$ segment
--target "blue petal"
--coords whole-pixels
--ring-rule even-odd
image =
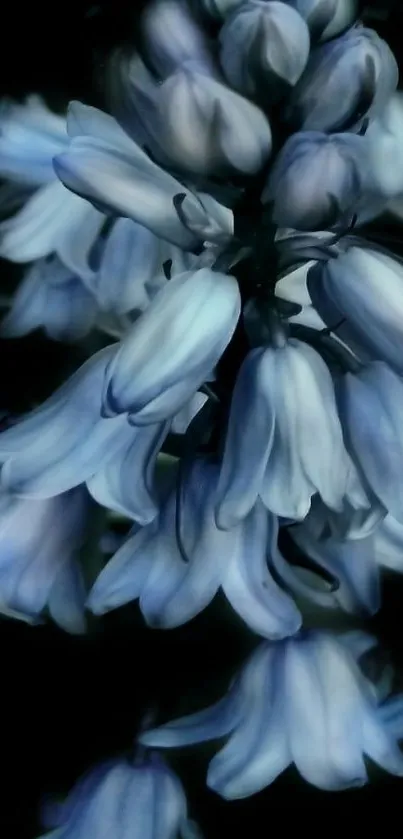
[[[0,329],[3,337],[19,337],[42,327],[51,339],[66,341],[75,341],[86,335],[94,325],[97,313],[97,306],[93,297],[80,280],[72,275],[70,270],[65,268],[56,258],[51,261],[41,259],[28,269],[14,296],[12,305],[2,322]]]
[[[235,329],[240,311],[240,296],[237,281],[233,277],[206,269],[179,274],[164,286],[124,339],[116,356],[108,367],[105,383],[103,402],[105,416],[130,411],[130,422],[141,425],[162,421],[178,412],[210,374],[230,340]],[[165,339],[161,342],[161,329],[165,330]]]
[[[78,559],[67,563],[61,568],[51,589],[47,605],[50,616],[65,631],[72,634],[85,634],[87,627],[85,612],[86,591],[81,569],[78,563]]]
[[[46,498],[64,492],[88,479],[124,445],[130,431],[125,417],[119,417],[114,420],[103,420],[100,415],[101,391],[106,366],[115,351],[115,346],[104,349],[91,358],[60,388],[40,407],[0,435],[0,460],[3,464],[0,479],[3,488],[21,495]]]
[[[96,472],[87,482],[87,486],[92,496],[102,505],[128,516],[142,525],[149,523],[156,516],[158,511],[153,491],[153,477],[156,458],[169,430],[169,424],[147,426],[144,428],[132,429],[132,439],[128,439],[126,444],[104,468]]]
[[[51,112],[39,95],[30,95],[23,104],[4,100],[0,105],[0,176],[35,186],[39,186],[55,179],[52,161],[53,157],[64,150],[68,143],[65,118]]]

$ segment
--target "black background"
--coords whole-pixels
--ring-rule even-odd
[[[39,834],[38,805],[46,794],[66,791],[91,763],[131,747],[141,716],[152,705],[167,719],[216,700],[225,688],[231,675],[255,643],[219,597],[205,613],[182,629],[163,633],[145,629],[136,606],[127,607],[120,616],[109,615],[89,638],[73,639],[51,626],[33,628],[0,618],[0,760],[4,770],[0,803],[0,837],[30,839]],[[141,3],[118,0],[92,3],[80,0],[51,4],[36,0],[25,4],[8,2],[1,14],[0,94],[20,98],[31,92],[41,92],[51,106],[62,111],[71,97],[102,106],[102,79],[106,56],[112,47],[134,36]],[[203,787],[204,772],[213,748],[202,747],[171,756],[187,787],[193,816],[200,821],[207,839],[231,836],[237,829],[240,836],[261,836],[296,826],[298,830],[327,829],[339,814],[344,819],[354,809],[361,823],[375,807],[385,829],[403,794],[403,782],[377,771],[372,785],[361,790],[335,794],[323,793],[303,783],[291,769],[266,791],[243,802],[226,803]],[[0,409],[22,412],[47,395],[76,359],[72,348],[48,342],[39,334],[22,341],[0,341]],[[395,577],[385,581],[384,608],[369,626],[377,632],[398,669],[403,672],[403,579]],[[403,20],[401,2],[366,3],[377,13],[371,23],[389,41],[402,67],[400,40]],[[2,288],[8,288],[21,270],[0,261]]]

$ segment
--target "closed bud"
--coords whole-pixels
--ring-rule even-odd
[[[364,179],[362,157],[364,138],[349,134],[338,134],[330,136],[319,132],[302,132],[294,135],[287,141],[277,159],[262,195],[263,203],[273,202],[273,220],[281,227],[289,227],[301,230],[319,230],[324,229],[346,219],[346,214],[354,214],[357,197]]]
[[[305,71],[293,92],[286,117],[291,123],[305,130],[314,130],[330,132],[360,128],[363,118],[376,116],[380,113],[397,86],[399,73],[396,61],[388,45],[371,29],[357,26],[333,41],[325,44],[312,52]]]
[[[357,16],[357,0],[288,0],[289,5],[296,9],[306,21],[309,27],[312,38],[322,40],[327,40],[336,36],[349,27],[354,21]]]
[[[193,19],[184,3],[179,0],[157,0],[147,7],[142,22],[148,56],[156,71],[164,78],[188,60],[196,61],[202,67],[210,67],[211,60],[201,31]]]
[[[282,2],[266,2],[262,0],[252,0],[239,7],[225,23],[220,33],[221,49],[220,59],[225,74],[230,84],[251,97],[259,94],[272,101],[279,97],[284,89],[284,83],[288,86],[295,85],[302,73],[308,60],[310,44],[309,30],[306,23],[298,12]]]

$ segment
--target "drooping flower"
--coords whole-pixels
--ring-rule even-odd
[[[76,341],[85,336],[94,326],[98,312],[97,301],[79,277],[73,275],[71,271],[63,265],[56,255],[34,263],[26,272],[13,298],[11,306],[0,326],[1,335],[6,338],[23,336],[41,327],[50,338],[63,341]]]
[[[169,281],[158,293],[151,304],[123,339],[118,350],[107,367],[104,384],[103,415],[112,417],[128,411],[130,422],[136,425],[144,425],[165,420],[177,413],[212,372],[234,332],[240,314],[240,293],[234,277],[205,268],[180,274]]]
[[[201,839],[201,835],[196,825],[188,818],[186,797],[181,782],[158,754],[152,753],[143,757],[138,755],[132,763],[125,759],[110,760],[95,766],[82,777],[67,797],[64,803],[45,807],[45,826],[54,831],[46,835],[51,839],[75,839],[89,835],[94,839],[101,839],[106,835],[120,839],[164,839]]]
[[[344,446],[331,377],[326,365],[315,349],[296,339],[290,339],[281,345],[253,350],[243,363],[235,385],[217,496],[217,522],[220,527],[227,528],[242,520],[260,497],[266,507],[276,515],[294,520],[303,519],[310,509],[312,496],[318,493],[330,509],[341,510],[345,496],[351,491],[351,474],[353,466]],[[351,499],[358,508],[367,505],[358,485]]]
[[[232,212],[209,196],[198,196],[152,161],[142,149],[124,132],[113,118],[95,108],[85,106],[74,101],[69,107],[67,126],[71,141],[65,153],[56,156],[54,163],[56,171],[61,181],[72,191],[82,195],[97,206],[101,205],[106,211],[131,218],[181,248],[191,250],[206,240],[217,241],[229,239],[232,234]]]
[[[251,0],[238,7],[224,24],[220,32],[220,61],[227,79],[232,86],[246,95],[258,98],[266,104],[277,99],[288,88],[294,86],[300,77],[308,60],[310,45],[309,29],[299,13],[283,2],[275,0]]]
[[[0,255],[15,262],[30,262],[55,252],[72,272],[82,277],[91,276],[91,271],[88,261],[90,252],[104,222],[104,216],[87,202],[72,194],[60,184],[54,172],[53,158],[68,147],[68,137],[66,129],[66,119],[51,112],[39,96],[29,96],[23,105],[6,101],[0,108],[0,175],[16,184],[24,184],[35,191],[16,214],[0,224]]]
[[[88,497],[83,488],[78,488],[55,498],[42,500],[20,499],[3,493],[0,497],[0,612],[11,613],[31,622],[41,621],[45,607],[55,621],[68,632],[77,633],[85,632],[86,624],[84,610],[86,594],[77,554],[83,541]]]
[[[158,518],[141,531],[137,528],[101,573],[90,594],[88,605],[98,615],[139,597],[141,610],[148,624],[162,628],[176,627],[191,619],[210,603],[220,587],[235,610],[254,631],[268,638],[282,638],[297,631],[301,622],[299,613],[291,599],[275,582],[270,573],[271,556],[277,551],[278,522],[259,502],[244,521],[229,531],[218,530],[214,516],[215,491],[218,475],[218,466],[200,459],[192,463],[179,488],[174,485],[164,503]]]
[[[307,282],[309,292],[313,305],[327,325],[340,324],[337,331],[340,338],[356,351],[359,358],[385,360],[398,374],[403,374],[403,340],[402,335],[403,301],[403,266],[385,252],[353,245],[335,258],[318,264],[309,271]]]
[[[340,132],[361,126],[363,118],[379,116],[397,86],[399,73],[396,61],[387,43],[379,37],[375,31],[361,26],[355,26],[343,35],[313,50],[304,73],[292,93],[287,114],[290,121],[301,129],[309,131]]]
[[[289,227],[301,230],[323,230],[343,221],[348,223],[356,212],[364,191],[370,191],[369,169],[366,163],[366,144],[364,138],[351,134],[333,134],[329,136],[318,131],[308,131],[295,134],[286,141],[277,158],[262,195],[262,203],[273,203],[273,220],[281,227]]]
[[[364,754],[392,774],[403,775],[403,755],[398,748],[397,739],[402,733],[381,707],[373,687],[363,676],[356,662],[354,649],[349,642],[322,631],[305,631],[292,638],[275,643],[265,642],[254,653],[223,699],[209,708],[142,734],[139,740],[149,746],[166,748],[193,744],[223,737],[229,738],[227,743],[210,763],[207,778],[207,785],[227,799],[244,798],[261,790],[275,780],[290,764],[294,764],[306,781],[324,790],[339,790],[364,784],[368,781]],[[359,637],[361,650],[373,646],[373,640]]]

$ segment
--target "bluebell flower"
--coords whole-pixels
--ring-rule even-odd
[[[335,258],[318,264],[310,270],[307,280],[308,288],[313,305],[327,325],[338,324],[337,334],[362,360],[371,359],[385,360],[398,374],[403,374],[403,340],[402,335],[403,301],[403,268],[401,262],[384,252],[354,245]]]
[[[357,16],[358,10],[358,5],[357,0],[286,0],[286,2],[298,11],[300,15],[304,17],[308,25],[313,38],[323,41],[334,37],[346,29],[353,23]]]
[[[137,528],[100,574],[90,594],[88,605],[96,614],[101,614],[139,597],[140,608],[148,624],[162,628],[176,627],[191,619],[207,606],[221,587],[230,603],[251,629],[265,637],[282,638],[297,631],[301,623],[301,617],[292,600],[275,582],[270,573],[271,556],[278,551],[277,543],[278,527],[277,519],[266,511],[261,503],[257,503],[249,515],[237,526],[227,531],[219,530],[215,522],[214,507],[218,470],[216,465],[200,459],[191,464],[179,489],[174,485],[163,504],[159,518],[141,530]]]
[[[253,350],[246,358],[239,372],[233,395],[217,498],[217,522],[220,527],[227,528],[233,526],[249,513],[259,496],[267,509],[279,516],[295,520],[304,519],[310,508],[312,498],[317,492],[330,509],[342,510],[343,499],[350,494],[355,507],[366,506],[366,499],[359,485],[352,490],[351,473],[354,468],[344,446],[341,426],[338,416],[332,380],[326,364],[313,348],[296,339],[291,339],[282,345]]]
[[[309,30],[304,20],[299,13],[283,2],[259,0],[251,0],[238,7],[224,24],[220,32],[220,61],[228,82],[234,87],[246,95],[259,98],[266,103],[276,99],[283,90],[281,84],[291,87],[298,81],[308,61],[310,46]]]
[[[98,303],[79,277],[72,275],[72,271],[64,266],[57,256],[37,261],[28,268],[12,300],[11,306],[0,326],[1,335],[6,338],[23,336],[41,327],[50,338],[63,341],[77,341],[89,333],[95,324],[98,312]]]
[[[97,206],[121,216],[129,217],[153,231],[157,235],[184,249],[191,250],[205,241],[225,241],[231,237],[233,230],[232,212],[209,196],[198,196],[152,161],[140,147],[130,139],[113,118],[96,109],[75,102],[70,104],[68,115],[68,130],[71,140],[68,150],[55,158],[54,165],[59,178],[72,191],[81,194]]]
[[[244,798],[261,790],[275,780],[290,764],[294,764],[306,781],[324,790],[339,790],[364,784],[368,781],[364,755],[392,774],[403,776],[403,755],[397,744],[396,724],[388,719],[372,685],[363,676],[356,660],[355,645],[351,649],[349,642],[322,631],[310,631],[276,643],[266,642],[259,646],[239,675],[224,698],[209,708],[142,734],[140,740],[150,747],[176,747],[225,737],[229,740],[210,763],[207,778],[207,785],[226,799]],[[372,639],[360,639],[360,648],[373,645]]]
[[[142,34],[145,40],[145,47],[148,59],[162,78],[167,76],[188,61],[192,61],[203,69],[213,71],[213,63],[207,45],[207,40],[191,15],[189,9],[184,0],[154,0],[145,8],[141,21]]]
[[[137,756],[133,762],[123,758],[106,761],[93,767],[79,780],[64,802],[45,807],[45,826],[54,831],[46,835],[51,839],[82,839],[89,836],[93,839],[102,839],[107,835],[116,839],[177,839],[202,839],[197,825],[188,818],[186,797],[181,782],[158,754],[152,753],[143,757]]]
[[[365,480],[375,495],[393,517],[403,522],[403,489],[401,480],[403,465],[403,436],[401,427],[403,404],[403,381],[384,362],[372,362],[355,373],[347,373],[340,381],[338,393],[339,410],[347,445]]]
[[[286,141],[277,158],[262,194],[262,203],[273,203],[273,220],[281,227],[289,227],[301,230],[323,230],[344,220],[349,222],[356,210],[364,189],[369,189],[369,170],[366,164],[366,144],[364,138],[351,134],[334,134],[330,136],[318,131],[308,131],[295,134]]]
[[[397,63],[387,43],[380,38],[373,30],[357,25],[341,36],[313,50],[304,73],[292,93],[287,115],[291,122],[304,130],[313,131],[338,132],[359,127],[362,123],[363,118],[377,116],[382,111],[391,95],[396,89],[399,75]]]
[[[239,318],[241,302],[238,285],[234,277],[207,268],[178,274],[163,287],[123,340],[107,367],[104,383],[103,414],[110,417],[129,411],[129,421],[138,426],[165,420],[178,412],[212,372],[231,338]]]
[[[100,469],[133,437],[134,429],[128,425],[126,415],[110,420],[101,419],[102,387],[107,364],[116,351],[116,346],[110,346],[93,356],[50,397],[43,404],[21,419],[17,423],[0,434],[0,486],[7,491],[27,497],[47,498],[61,493],[78,485],[88,479]]]
[[[57,624],[68,632],[77,633],[85,632],[86,626],[84,607],[86,595],[82,574],[78,561],[78,551],[83,543],[88,497],[82,487],[54,498],[42,500],[20,499],[4,493],[0,496],[0,612],[11,613],[15,616],[33,622],[40,622],[46,608]]]
[[[57,179],[53,167],[53,158],[67,148],[69,142],[66,127],[66,119],[51,112],[39,96],[30,96],[23,105],[5,102],[0,109],[0,175],[18,184],[23,184],[35,190],[26,203],[15,215],[0,224],[0,255],[16,262],[29,262],[56,252],[65,265],[74,273],[84,277],[90,275],[89,254],[104,222],[104,216],[85,201],[66,190]]]

